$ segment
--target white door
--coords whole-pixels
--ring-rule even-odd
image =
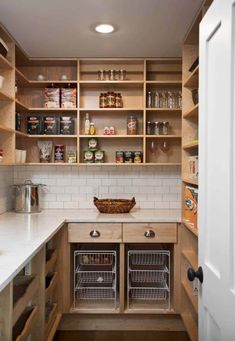
[[[199,135],[200,141],[199,156],[200,160],[199,173],[199,264],[203,267],[204,281],[200,288],[199,307],[199,341],[235,341],[235,335],[235,196],[235,0],[215,0],[203,19],[200,28],[200,63],[199,98],[200,102],[199,121]]]

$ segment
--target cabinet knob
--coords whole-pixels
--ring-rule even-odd
[[[203,284],[203,270],[201,266],[199,266],[197,271],[194,271],[194,269],[190,267],[187,272],[188,280],[192,282],[195,278],[198,278],[201,284],[202,282]]]
[[[152,230],[147,230],[146,232],[145,230],[144,236],[147,238],[154,238],[155,236],[155,232]]]
[[[96,238],[100,237],[100,232],[99,231],[94,229],[94,231],[93,229],[90,233],[90,235],[92,238]]]

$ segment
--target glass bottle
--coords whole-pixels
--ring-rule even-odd
[[[182,108],[182,92],[180,91],[178,91],[177,98],[177,106],[178,108]]]
[[[162,134],[164,135],[168,135],[169,131],[169,122],[167,121],[163,122],[162,123]]]
[[[159,92],[156,91],[155,94],[155,103],[154,104],[157,109],[158,107],[159,109],[160,105],[159,101],[160,102]]]
[[[162,108],[167,108],[167,99],[166,92],[164,91],[162,91]]]
[[[152,135],[152,122],[150,121],[148,121],[146,125],[146,134],[148,135]]]
[[[147,101],[146,106],[149,108],[153,107],[152,106],[152,93],[150,90],[147,94]]]
[[[90,135],[95,135],[95,127],[93,122],[90,123],[90,127],[89,131]]]
[[[89,135],[90,131],[90,124],[89,113],[86,113],[85,118],[85,125],[84,129],[85,135]]]
[[[173,95],[171,91],[168,91],[167,96],[167,107],[172,109],[174,106],[174,102]]]

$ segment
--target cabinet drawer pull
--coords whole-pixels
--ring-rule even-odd
[[[147,238],[154,238],[155,236],[155,232],[152,230],[147,230],[146,232],[145,230],[144,236]]]
[[[94,231],[93,229],[90,233],[90,235],[92,238],[96,238],[100,237],[100,232],[99,231],[94,229]]]

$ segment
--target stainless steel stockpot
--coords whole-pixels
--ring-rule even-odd
[[[34,213],[41,212],[40,201],[41,188],[47,185],[39,184],[35,184],[30,180],[26,180],[23,184],[19,184],[13,185],[13,187],[15,191],[15,211],[19,213]]]

